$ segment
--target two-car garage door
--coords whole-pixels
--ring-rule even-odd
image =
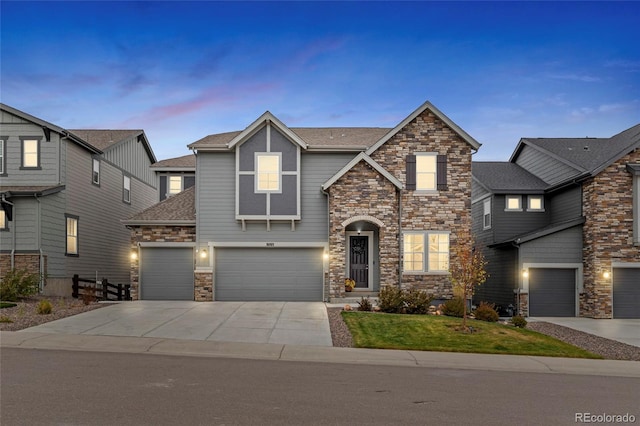
[[[216,256],[215,263],[215,299],[222,301],[321,301],[323,297],[323,248],[233,248],[221,247],[215,249]]]

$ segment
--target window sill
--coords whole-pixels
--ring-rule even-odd
[[[527,209],[527,212],[545,212],[545,209]]]
[[[65,253],[65,256],[70,257],[79,257],[79,254],[75,253],[77,254],[69,253]]]
[[[430,195],[437,195],[441,192],[437,190],[414,190],[413,193],[415,195],[423,196]]]
[[[449,271],[403,271],[403,275],[409,275],[407,276],[416,275],[436,275],[438,276],[449,275]]]
[[[41,170],[43,169],[39,166],[33,167],[28,167],[22,166],[18,169],[23,170]]]
[[[506,209],[503,211],[508,212],[523,212],[523,210],[521,209]]]

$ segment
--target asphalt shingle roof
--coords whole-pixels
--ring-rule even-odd
[[[155,163],[151,166],[152,168],[169,167],[191,167],[195,168],[196,164],[196,157],[194,154],[190,154],[184,156],[162,160]]]
[[[138,213],[124,222],[139,222],[188,221],[195,221],[196,216],[195,207],[195,187],[191,187],[154,205]]]
[[[472,173],[474,177],[491,191],[495,193],[507,193],[512,192],[516,193],[533,192],[543,192],[549,185],[517,164],[508,162],[472,162]]]
[[[126,139],[137,135],[143,133],[143,130],[139,129],[123,130],[99,129],[70,129],[69,131],[90,144],[91,145],[103,151],[113,145]]]
[[[329,128],[299,128],[293,127],[289,129],[297,134],[311,148],[321,147],[325,148],[336,147],[347,147],[368,148],[376,142],[391,130],[390,128],[383,128],[351,127]],[[189,148],[197,149],[202,148],[212,148],[223,147],[241,133],[241,131],[234,131],[225,133],[210,135],[203,138],[189,145]]]

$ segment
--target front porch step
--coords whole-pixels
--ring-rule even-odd
[[[345,293],[345,297],[331,297],[329,303],[334,304],[348,304],[357,307],[362,298],[369,298],[373,305],[377,305],[378,301],[378,292],[364,292],[354,291],[346,294]]]

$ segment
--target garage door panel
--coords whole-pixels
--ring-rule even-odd
[[[145,300],[194,300],[193,254],[193,248],[161,247],[153,248],[143,248],[141,255],[140,280],[141,298]]]
[[[272,249],[256,248],[217,248],[216,253],[216,273],[215,294],[216,300],[273,301],[322,301],[322,282],[323,278],[322,249],[296,248],[276,248]]]
[[[613,268],[613,318],[640,318],[640,268]]]
[[[552,268],[530,268],[529,273],[529,316],[570,317],[575,316],[576,296],[576,269]]]

